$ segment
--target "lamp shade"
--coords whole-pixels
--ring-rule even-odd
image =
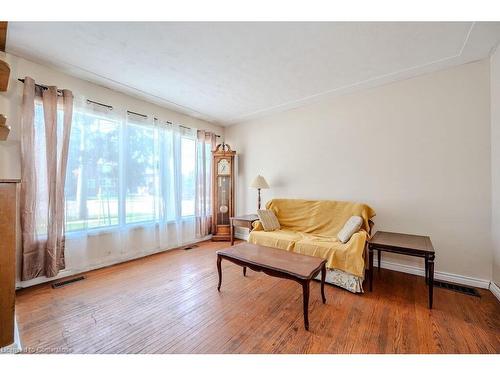
[[[262,189],[269,189],[269,186],[267,182],[263,176],[259,175],[252,181],[252,182],[250,186],[251,188]]]

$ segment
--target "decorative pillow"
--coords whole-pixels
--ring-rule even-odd
[[[259,218],[259,219],[262,224],[264,231],[273,231],[281,228],[278,220],[275,214],[272,210],[257,210],[257,214]]]
[[[337,237],[342,243],[347,243],[350,239],[353,234],[359,231],[363,223],[363,219],[359,216],[351,216],[344,225],[342,229],[338,232]]]

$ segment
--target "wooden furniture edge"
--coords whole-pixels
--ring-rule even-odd
[[[1,51],[5,52],[7,36],[8,22],[9,21],[0,21],[0,51]]]
[[[251,215],[244,215],[239,217],[237,216],[230,217],[230,238],[231,246],[234,246],[235,232],[234,228],[237,227],[243,227],[249,229],[251,232],[253,228],[253,223],[258,220],[258,216],[250,214]],[[249,223],[249,225],[238,225],[238,223]],[[246,218],[243,216],[254,216],[251,218]],[[237,224],[234,223],[236,222]]]
[[[0,348],[11,345],[15,340],[15,297],[16,249],[16,229],[15,225],[17,218],[17,192],[18,188],[17,184],[12,181],[0,182],[0,232],[1,236],[0,247]]]
[[[259,263],[233,255],[232,254],[228,255],[222,252],[225,250],[221,250],[216,252],[217,256],[220,256],[230,261],[234,259],[249,265],[249,269],[251,264],[257,267],[264,267],[275,272],[280,272],[285,273],[295,278],[303,280],[309,280],[313,278],[314,273],[317,273],[318,270],[322,270],[321,269],[324,264],[326,267],[326,259],[318,258],[319,261],[321,259],[319,266],[314,269],[308,276],[299,275],[294,273],[295,272],[288,271]]]

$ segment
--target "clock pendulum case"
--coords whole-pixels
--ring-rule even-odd
[[[222,143],[217,146],[212,152],[213,163],[212,164],[213,171],[212,176],[212,241],[230,241],[230,217],[234,216],[234,163],[236,152],[232,150],[228,144]]]

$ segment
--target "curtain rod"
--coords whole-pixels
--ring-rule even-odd
[[[108,108],[108,109],[112,110],[113,108],[113,106],[105,104],[87,99],[87,103],[89,103],[97,105]]]
[[[187,129],[192,130],[192,128],[180,124],[177,126]],[[164,121],[168,124],[172,125],[173,123],[169,121]],[[219,135],[215,134],[215,135],[217,138],[221,138],[223,136]],[[130,112],[139,115],[147,117],[146,115],[138,114],[139,113]],[[154,117],[154,120],[161,121],[156,117]],[[127,111],[129,112],[131,111]]]
[[[113,109],[113,106],[94,101],[87,99],[87,103],[90,103],[105,107],[111,110]],[[148,116],[143,114],[127,110],[127,113],[130,114],[136,115],[145,118],[149,117]],[[49,87],[45,85],[35,83],[35,86],[37,86],[44,90],[48,89]],[[191,130],[192,128],[183,125],[179,125],[180,127]],[[25,82],[25,79],[19,78],[17,80],[23,83]],[[217,135],[214,135],[218,138],[220,138],[223,136],[215,134]],[[57,92],[62,94],[62,90],[58,89]],[[167,123],[172,124],[171,122],[167,121]],[[156,121],[157,120],[159,119],[155,117]]]
[[[145,118],[149,117],[148,116],[144,114],[139,113],[127,110],[127,114],[130,114],[138,116]]]
[[[191,128],[180,124],[178,126],[183,128],[191,130]],[[172,125],[174,124],[170,121],[165,121],[167,124]],[[158,121],[162,121],[156,117],[154,117],[154,120]]]
[[[49,87],[45,85],[39,84],[34,83],[36,84],[34,85],[42,89],[43,90],[47,90]],[[18,81],[22,82],[23,84],[25,81],[25,79],[19,78],[18,77]],[[62,92],[62,90],[61,89],[57,89],[57,91],[60,95]]]
[[[144,114],[139,113],[127,110],[127,114],[130,114],[138,116],[145,118],[148,118],[148,116]],[[182,125],[179,124],[178,126],[183,128],[191,130],[191,128],[186,126]],[[154,117],[154,120],[161,121],[156,117]],[[168,121],[165,122],[168,124],[172,124],[172,122]]]

